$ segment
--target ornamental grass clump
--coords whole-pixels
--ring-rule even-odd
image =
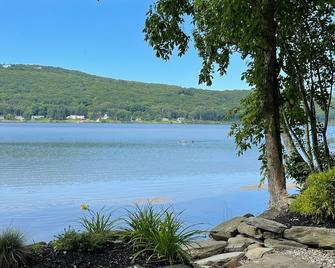
[[[102,248],[108,245],[116,236],[116,223],[120,220],[117,218],[113,218],[111,213],[105,213],[103,209],[99,211],[95,211],[89,208],[87,204],[82,204],[81,209],[86,211],[90,214],[80,218],[79,222],[83,229],[83,231],[79,232],[70,227],[64,230],[64,232],[56,236],[56,239],[52,243],[53,247],[57,250],[82,251],[94,251]]]
[[[147,262],[154,261],[166,261],[172,264],[184,262],[188,260],[188,255],[185,249],[189,246],[196,236],[202,233],[200,230],[192,230],[191,226],[187,227],[180,218],[181,213],[176,213],[169,208],[165,209],[156,209],[151,204],[147,204],[141,207],[137,205],[134,210],[128,210],[127,227],[125,233],[129,238],[131,244],[135,250],[134,259],[141,255],[146,256]]]
[[[303,214],[311,216],[318,221],[327,220],[335,220],[335,168],[328,171],[312,174],[307,178],[305,190],[293,201],[292,206],[292,210]]]
[[[16,268],[25,263],[26,257],[26,252],[24,242],[24,237],[19,231],[9,229],[4,231],[0,235],[0,268]]]
[[[118,218],[113,219],[115,218],[112,217],[112,213],[104,213],[103,209],[99,211],[95,211],[89,208],[89,206],[85,204],[81,204],[81,209],[86,211],[90,214],[88,216],[84,216],[80,218],[80,223],[84,230],[90,233],[98,233],[100,234],[105,233],[105,234],[114,232],[115,231],[116,225],[119,220]]]

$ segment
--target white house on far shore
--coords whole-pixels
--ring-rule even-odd
[[[85,116],[83,115],[70,115],[66,117],[66,119],[73,120],[84,120],[85,118]]]
[[[35,120],[42,119],[45,117],[41,115],[34,115],[30,117],[32,118],[30,119]]]

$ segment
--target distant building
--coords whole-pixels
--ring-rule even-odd
[[[183,123],[185,120],[185,118],[181,117],[180,117],[176,119],[176,122],[179,123]]]
[[[66,117],[66,119],[71,120],[84,120],[85,118],[85,116],[83,115],[70,115]]]
[[[45,117],[41,115],[35,115],[30,117],[32,118],[30,119],[35,120],[42,119]]]
[[[8,68],[12,66],[9,64],[3,64],[2,67],[4,68]]]
[[[0,120],[4,120],[5,119],[4,116],[0,116]]]
[[[23,121],[24,119],[24,117],[22,116],[15,116],[15,120],[18,120]]]
[[[167,118],[161,118],[161,121],[165,122],[169,122],[170,120]]]
[[[106,120],[110,117],[106,114],[104,114],[104,116],[100,119]]]

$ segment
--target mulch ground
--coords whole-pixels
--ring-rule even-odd
[[[133,251],[127,243],[112,243],[102,250],[91,252],[67,251],[56,251],[49,246],[45,246],[39,253],[35,253],[30,256],[27,263],[24,267],[35,268],[121,268],[133,266],[136,264],[142,267],[153,268],[161,267],[168,264],[162,262],[158,263],[153,263],[147,264],[144,257],[138,257],[133,264],[131,258]]]
[[[289,227],[296,226],[301,226],[320,227],[331,228],[335,228],[335,221],[333,220],[328,220],[318,221],[312,217],[293,212],[285,212],[287,213],[277,216],[274,220],[283,224],[284,224]]]

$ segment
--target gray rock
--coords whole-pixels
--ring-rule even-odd
[[[287,239],[293,240],[306,245],[327,249],[335,249],[335,229],[331,229],[315,227],[310,227],[296,226],[298,227],[293,227],[284,231],[284,237]]]
[[[173,265],[165,266],[162,268],[190,268],[190,266],[182,264],[177,264],[179,265]]]
[[[224,268],[234,268],[242,266],[242,265],[238,260],[234,259],[231,260],[224,264]]]
[[[229,253],[225,253],[217,255],[212,256],[207,258],[195,261],[193,264],[195,268],[205,268],[217,265],[222,265],[228,262],[233,259],[235,259],[237,260],[243,257],[244,256],[244,252],[233,252]]]
[[[269,254],[262,258],[258,260],[256,260],[251,263],[246,264],[241,266],[241,268],[319,268],[319,266],[314,264],[311,264],[307,262],[297,258],[290,256],[284,256],[279,253],[277,254]]]
[[[225,222],[220,224],[210,231],[210,237],[211,237],[216,240],[227,240],[232,237],[236,236],[238,233],[238,232],[237,228],[242,221],[246,219],[245,217],[235,217]]]
[[[284,232],[284,231],[288,227],[283,224],[270,220],[265,219],[260,217],[251,217],[246,219],[245,218],[244,222],[257,228],[267,231],[280,234]]]
[[[205,258],[210,256],[219,254],[224,252],[225,247],[227,246],[227,242],[225,241],[205,240],[199,240],[201,241],[196,241],[192,243],[188,246],[184,246],[183,249],[190,255],[191,259],[198,259]]]
[[[266,239],[275,239],[282,238],[282,234],[274,233],[266,231],[264,231],[263,234],[263,238]]]
[[[228,240],[228,244],[225,249],[226,252],[240,252],[245,250],[249,245],[257,243],[259,244],[263,243],[260,241],[252,238],[246,237],[245,237],[242,235],[237,235],[236,237],[230,238]]]
[[[264,247],[264,244],[254,243],[256,244],[252,244],[247,247],[247,250],[250,250],[261,247],[261,248]]]
[[[244,234],[255,238],[258,239],[262,238],[262,232],[257,228],[244,222],[242,222],[238,227],[237,229],[240,234]]]
[[[270,252],[274,250],[270,248],[258,247],[253,249],[246,251],[248,252],[244,255],[249,259],[252,260],[262,258],[264,255],[265,254]]]
[[[309,248],[305,245],[291,240],[283,239],[265,239],[264,243],[265,247],[279,249],[284,249],[301,248]]]

